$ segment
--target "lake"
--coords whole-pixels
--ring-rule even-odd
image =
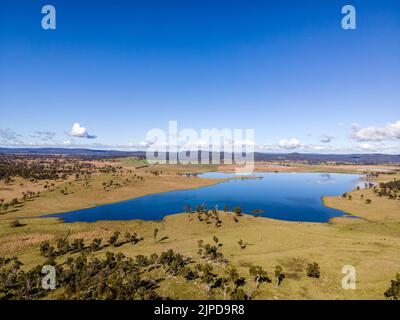
[[[343,212],[323,206],[322,196],[340,195],[354,189],[360,182],[362,175],[352,174],[322,173],[257,173],[253,175],[261,178],[232,179],[215,185],[188,190],[173,191],[144,196],[125,201],[79,210],[58,214],[47,215],[46,217],[58,217],[67,222],[92,222],[100,220],[130,220],[134,219],[151,220],[160,220],[165,216],[175,213],[184,212],[184,205],[190,205],[193,209],[198,205],[204,205],[208,208],[216,207],[222,210],[226,204],[231,210],[236,206],[240,206],[244,213],[250,213],[254,210],[259,209],[263,210],[262,216],[275,219],[293,221],[316,222],[327,222],[333,217],[347,215]],[[199,175],[203,178],[232,178],[233,174],[215,172]]]

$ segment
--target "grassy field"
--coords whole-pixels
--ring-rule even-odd
[[[12,183],[5,185],[4,182],[0,182],[1,197],[10,200],[15,197],[21,197],[21,193],[28,190],[41,192],[40,197],[28,200],[9,210],[5,217],[9,218],[31,217],[54,213],[58,213],[126,200],[145,195],[176,190],[196,188],[222,182],[224,179],[205,179],[181,174],[186,173],[199,173],[213,170],[214,166],[192,166],[188,169],[184,166],[157,165],[135,169],[124,165],[129,159],[124,162],[115,162],[114,165],[123,165],[119,173],[103,173],[91,175],[88,186],[85,186],[82,179],[76,180],[72,178],[55,182],[55,186],[50,190],[43,190],[46,181],[31,182],[16,177]],[[118,183],[120,186],[104,189],[103,183],[113,181],[114,186]],[[156,176],[153,172],[159,172]]]
[[[400,201],[377,197],[371,190],[356,190],[350,193],[353,199],[349,200],[339,197],[324,198],[325,205],[351,213],[361,219],[335,218],[329,223],[305,223],[281,221],[244,215],[235,223],[233,213],[220,212],[222,224],[219,228],[191,218],[186,213],[169,216],[162,221],[104,221],[92,223],[76,223],[66,224],[55,218],[39,219],[33,217],[46,212],[57,212],[130,198],[145,194],[181,188],[191,188],[218,182],[214,180],[177,176],[181,168],[170,169],[158,177],[144,171],[151,169],[141,168],[141,174],[146,177],[144,182],[130,185],[106,192],[101,187],[103,182],[112,178],[117,181],[118,177],[99,175],[92,178],[92,186],[88,191],[75,182],[67,188],[72,192],[65,196],[56,191],[43,193],[40,197],[26,204],[16,212],[0,215],[0,256],[18,256],[27,269],[45,261],[39,254],[39,243],[47,239],[52,243],[68,234],[70,239],[83,238],[87,244],[96,237],[107,239],[115,230],[139,233],[145,239],[137,245],[126,244],[117,248],[108,248],[95,253],[103,256],[106,250],[117,252],[133,257],[139,254],[148,255],[171,249],[198,260],[197,243],[200,239],[211,244],[216,235],[222,245],[221,252],[248,280],[244,288],[248,292],[256,292],[256,299],[382,299],[396,273],[400,272]],[[209,297],[200,283],[188,283],[181,277],[172,277],[163,282],[158,291],[175,299],[200,299]],[[286,277],[278,288],[271,284],[262,284],[257,291],[248,271],[251,265],[260,265],[272,275],[275,265],[282,265]],[[355,266],[357,273],[357,290],[345,290],[341,288],[342,268],[345,264]],[[315,261],[321,266],[321,279],[313,279],[306,276],[306,265]],[[20,220],[25,226],[12,228],[9,223],[17,217],[28,217]],[[379,182],[399,178],[399,175],[380,175]],[[158,238],[166,238],[162,241],[153,241],[153,228],[159,228]],[[248,246],[244,249],[240,248],[238,240],[244,240]],[[192,172],[198,172],[200,168],[191,168]],[[373,200],[370,204],[365,203],[366,198]],[[66,259],[69,255],[59,259]]]

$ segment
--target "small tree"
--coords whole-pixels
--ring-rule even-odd
[[[279,265],[278,264],[275,268],[274,272],[276,287],[280,287],[279,286],[285,277],[285,275],[281,266]]]
[[[50,258],[54,257],[55,255],[54,251],[55,251],[53,246],[50,245],[49,241],[42,241],[40,245],[40,254],[45,257]]]
[[[307,276],[313,278],[320,278],[320,268],[318,264],[318,263],[315,262],[311,264],[308,264],[307,271]]]
[[[85,246],[84,245],[84,240],[81,238],[77,238],[79,239],[74,239],[72,243],[71,244],[71,250],[74,252],[79,252],[83,250]]]
[[[231,268],[227,273],[228,273],[228,280],[232,282],[234,285],[236,289],[237,283],[238,278],[239,280],[239,275],[236,269],[235,268]]]
[[[256,283],[256,286],[258,289],[262,282],[268,282],[272,281],[268,278],[268,274],[266,271],[265,272],[261,266],[251,266],[249,269],[249,273],[253,276]]]
[[[238,206],[234,208],[234,213],[235,211],[236,216],[242,216],[242,210],[240,206]]]
[[[70,248],[69,244],[69,240],[68,242],[67,238],[61,238],[57,240],[57,248],[60,253],[64,253],[68,252]]]
[[[118,242],[118,240],[120,233],[119,231],[115,231],[111,237],[110,238],[108,242],[110,245],[116,247]]]
[[[245,243],[241,238],[238,242],[239,245],[241,249],[245,249],[247,247],[247,243]]]
[[[198,240],[198,253],[202,258],[203,256],[203,249],[204,245],[203,240]]]
[[[215,243],[215,244],[219,246],[218,243],[219,243],[219,239],[215,236],[213,236],[213,240]]]
[[[156,242],[157,236],[159,230],[156,228],[155,228],[153,232],[154,242]]]
[[[101,245],[102,239],[98,238],[95,238],[90,245],[90,249],[93,251],[96,251],[100,249]]]
[[[213,286],[216,280],[216,276],[213,272],[213,268],[212,265],[208,264],[204,264],[204,265],[199,264],[196,266],[197,270],[201,273],[200,279],[201,277],[201,282],[205,284],[205,288],[207,293],[210,293]]]

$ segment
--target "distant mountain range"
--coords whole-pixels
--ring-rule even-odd
[[[94,150],[90,149],[78,148],[0,148],[0,154],[19,154],[42,155],[75,155],[97,157],[119,157],[134,156],[140,154],[143,156],[146,153],[142,152],[131,152],[111,150]]]
[[[319,154],[297,153],[263,153],[257,152],[253,155],[256,161],[306,161],[310,163],[333,162],[368,164],[400,164],[400,155],[378,154]],[[60,148],[0,148],[0,154],[50,155],[83,156],[94,158],[109,158],[133,156],[144,158],[147,152],[142,151],[127,151],[105,150],[80,149]],[[220,158],[223,159],[223,153],[220,153]],[[211,152],[209,156],[211,159]]]

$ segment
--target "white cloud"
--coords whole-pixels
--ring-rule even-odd
[[[74,123],[70,132],[69,135],[75,137],[92,139],[97,137],[89,134],[87,128],[83,127],[78,123]]]
[[[334,137],[326,135],[323,135],[320,140],[321,143],[330,143]]]
[[[301,145],[298,139],[293,138],[289,140],[285,139],[284,139],[279,142],[279,146],[280,148],[289,150],[294,149],[298,149]]]
[[[35,131],[33,135],[31,135],[32,138],[36,138],[40,140],[42,142],[49,142],[54,141],[55,136],[56,138],[56,133],[49,131]]]
[[[398,146],[397,149],[396,146],[383,143],[369,143],[361,142],[363,143],[358,143],[354,145],[353,144],[353,149],[358,150],[364,152],[379,152],[383,153],[387,152],[392,153],[396,152],[396,149],[398,150]]]
[[[154,142],[146,140],[145,140],[139,143],[139,145],[140,147],[147,148],[154,144]]]
[[[18,134],[10,129],[9,128],[5,128],[5,129],[0,128],[0,143],[6,145],[16,145],[23,144],[22,135]]]
[[[352,133],[351,135],[352,139],[361,142],[365,142],[391,140],[400,139],[400,120],[394,123],[389,123],[384,127],[378,128],[380,127],[370,127],[362,128],[355,123],[352,127]]]
[[[65,141],[62,143],[65,145],[72,145],[74,143],[72,139],[70,139]]]

